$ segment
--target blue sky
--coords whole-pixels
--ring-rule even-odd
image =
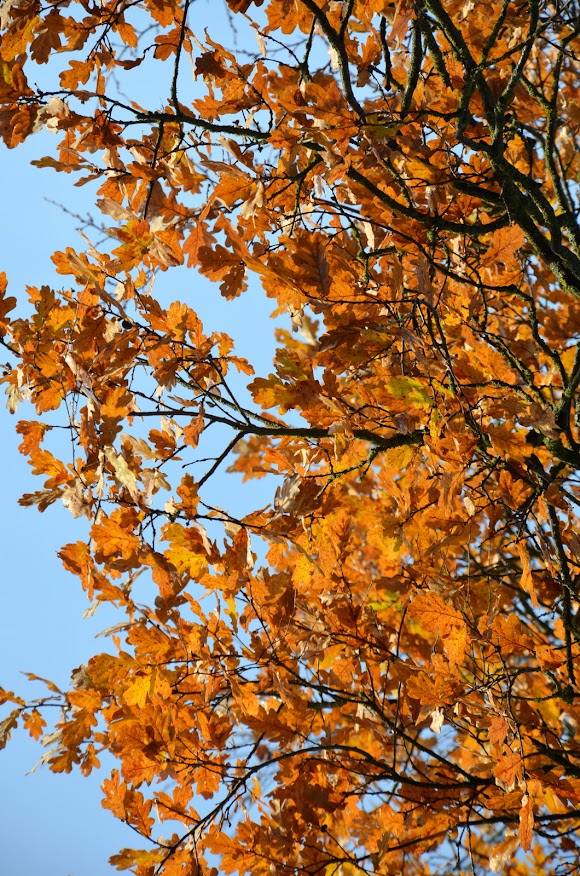
[[[16,452],[20,437],[13,431],[19,417],[31,417],[31,411],[23,406],[15,417],[9,414],[3,400],[0,409],[2,483],[0,542],[3,560],[2,612],[0,616],[0,685],[33,695],[42,695],[42,687],[28,684],[21,672],[29,671],[66,685],[72,669],[85,660],[99,643],[93,640],[100,624],[106,623],[104,615],[82,620],[88,603],[74,578],[64,571],[56,554],[61,543],[83,537],[78,526],[62,507],[54,505],[43,514],[17,505],[18,496],[41,485],[30,475],[26,461]],[[19,731],[0,755],[0,779],[4,803],[0,834],[3,847],[3,865],[11,876],[27,876],[38,871],[48,876],[101,876],[111,871],[106,861],[119,846],[131,843],[130,830],[119,824],[100,806],[99,776],[84,779],[80,776],[55,776],[43,767],[31,775],[25,775],[39,759],[43,750]],[[4,208],[0,219],[1,267],[9,277],[9,290],[21,300],[26,285],[56,281],[49,256],[55,249],[74,242],[74,224],[56,207],[44,201],[45,197],[83,207],[84,190],[72,188],[72,179],[30,167],[28,161],[56,142],[45,135],[36,137],[16,151],[1,150]]]
[[[113,611],[100,608],[92,618],[83,619],[88,603],[76,579],[64,571],[56,554],[62,544],[85,537],[86,521],[74,520],[60,505],[53,505],[43,513],[17,505],[18,496],[42,485],[30,475],[26,461],[17,452],[19,437],[13,430],[19,418],[33,418],[33,412],[24,406],[12,417],[0,401],[2,481],[0,544],[2,548],[4,579],[2,609],[0,617],[0,685],[38,697],[44,689],[28,683],[21,672],[29,671],[66,685],[74,668],[107,645],[94,634],[118,620]],[[0,755],[0,784],[5,802],[0,831],[4,872],[13,876],[29,876],[37,872],[47,876],[104,876],[114,872],[107,863],[108,857],[122,847],[134,844],[137,836],[101,808],[99,786],[104,776],[54,775],[42,766],[31,775],[25,775],[39,759],[43,749],[19,731]],[[0,146],[4,200],[0,223],[0,269],[8,273],[10,293],[24,301],[26,284],[65,286],[67,278],[56,276],[49,258],[53,250],[83,246],[73,220],[48,200],[59,202],[84,215],[92,206],[91,187],[73,188],[74,177],[31,167],[29,161],[48,153],[58,142],[54,136],[42,132],[11,152]],[[272,325],[266,323],[272,304],[262,295],[255,280],[243,299],[229,303],[220,298],[218,290],[192,272],[179,269],[161,276],[157,289],[197,308],[207,331],[220,328],[236,338],[238,352],[251,360],[267,374],[274,348]],[[272,494],[267,483],[249,484],[243,497],[237,479],[222,474],[214,481],[211,497],[222,506],[257,506],[266,503]]]

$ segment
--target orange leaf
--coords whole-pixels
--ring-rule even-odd
[[[531,797],[527,793],[523,793],[519,819],[518,835],[521,847],[525,852],[531,848],[534,822],[533,802]]]
[[[521,780],[523,775],[524,763],[521,754],[517,752],[508,751],[507,753],[501,756],[492,771],[498,783],[507,790],[513,790],[517,781]]]
[[[463,658],[469,643],[468,631],[462,616],[458,611],[447,603],[436,593],[431,591],[419,594],[411,603],[408,610],[409,615],[419,623],[423,629],[437,633],[441,636],[445,653],[452,662],[459,663]]]
[[[486,254],[486,261],[491,265],[496,265],[500,262],[507,267],[512,267],[516,265],[515,256],[517,250],[521,248],[525,241],[525,236],[521,228],[515,223],[501,229],[494,234],[491,245]]]
[[[46,725],[46,722],[37,709],[33,709],[32,711],[23,715],[23,725],[29,732],[33,739],[38,739],[41,737],[43,730]]]
[[[140,538],[127,527],[129,520],[116,512],[109,518],[105,518],[104,523],[94,524],[91,529],[91,536],[94,540],[96,547],[96,558],[98,562],[119,558],[130,563],[136,558],[140,548]]]
[[[536,609],[540,606],[536,595],[531,567],[526,545],[524,541],[520,541],[518,544],[518,548],[522,565],[522,573],[520,581],[520,585],[523,590],[530,594],[532,604]]]
[[[507,736],[508,728],[506,719],[500,715],[496,715],[492,717],[488,731],[489,742],[493,745],[502,745]]]
[[[8,323],[6,317],[9,312],[15,308],[17,303],[16,298],[12,297],[5,297],[5,293],[7,288],[7,280],[5,272],[0,272],[0,335],[6,334]]]

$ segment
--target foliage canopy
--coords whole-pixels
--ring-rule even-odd
[[[91,184],[102,216],[80,246],[53,254],[66,289],[30,288],[32,316],[21,316],[2,281],[0,333],[11,360],[4,377],[10,410],[29,398],[37,415],[18,423],[22,450],[44,485],[20,501],[43,510],[56,501],[90,522],[89,538],[63,546],[59,556],[95,602],[112,602],[121,614],[112,653],[98,654],[72,674],[70,690],[51,689],[34,704],[6,690],[2,743],[21,719],[35,738],[43,737],[50,770],[91,772],[105,751],[117,764],[103,784],[103,805],[143,837],[111,862],[140,876],[221,873],[422,876],[436,872],[577,873],[580,854],[580,625],[579,621],[580,298],[580,10],[577,0],[228,0],[231,46],[218,44],[193,0],[6,0],[1,10],[0,136],[13,149],[42,127],[57,133],[58,147],[37,163]],[[193,300],[164,304],[151,284],[155,275],[185,264],[215,282],[228,300],[244,293],[249,274],[259,278],[278,315],[290,315],[293,331],[280,329],[273,373],[257,376],[224,333],[205,334]],[[269,505],[240,516],[209,503],[205,490],[219,466],[252,480],[269,474],[280,481]],[[144,70],[168,81],[164,106],[134,99]],[[45,736],[46,704],[63,708]],[[57,424],[69,430],[69,448],[54,440]],[[149,578],[156,594],[144,604],[142,582]]]

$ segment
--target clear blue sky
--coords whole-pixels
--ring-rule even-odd
[[[3,558],[3,595],[0,619],[0,685],[39,697],[44,689],[30,685],[20,673],[27,670],[66,685],[73,669],[107,645],[102,639],[94,640],[95,633],[119,619],[101,608],[91,619],[82,619],[88,604],[76,578],[64,571],[55,553],[62,544],[85,537],[86,521],[74,520],[60,505],[53,505],[44,513],[17,505],[18,496],[42,485],[29,474],[27,463],[17,452],[19,438],[13,430],[19,418],[32,418],[33,412],[24,405],[14,417],[0,400],[0,456],[2,476],[0,544]],[[42,766],[33,775],[25,775],[39,759],[43,750],[19,731],[0,755],[0,783],[4,804],[0,825],[3,872],[10,876],[106,876],[114,871],[107,864],[108,855],[134,843],[137,836],[101,808],[99,786],[104,776],[54,775]],[[25,284],[64,286],[68,279],[54,275],[50,254],[67,246],[83,247],[73,220],[44,198],[64,203],[70,209],[86,215],[92,204],[91,187],[73,188],[74,177],[31,167],[29,161],[48,153],[59,140],[43,132],[12,152],[1,147],[3,206],[0,221],[0,269],[8,273],[10,293],[23,301]],[[163,275],[159,287],[197,308],[208,330],[220,328],[235,337],[238,351],[267,374],[274,347],[272,325],[266,322],[272,306],[259,291],[256,281],[243,299],[229,304],[192,271],[177,270]],[[242,502],[237,481],[228,476],[216,479],[212,497],[222,505]],[[267,484],[250,485],[247,506],[264,504],[271,494]],[[0,363],[8,358],[0,353]]]
[[[15,417],[9,414],[2,399],[0,410],[2,485],[0,541],[3,560],[2,611],[0,617],[0,682],[3,686],[41,696],[42,687],[29,685],[21,672],[30,671],[66,685],[72,669],[84,661],[95,647],[94,635],[106,620],[102,613],[85,622],[82,616],[88,604],[75,579],[64,571],[56,555],[59,544],[84,537],[81,529],[62,507],[54,505],[43,514],[17,505],[19,495],[42,485],[30,475],[26,461],[16,452],[20,437],[13,431],[19,416],[31,418],[31,411],[23,406]],[[42,749],[19,731],[0,755],[0,780],[4,803],[0,826],[5,873],[11,876],[31,876],[34,872],[49,876],[102,876],[111,870],[106,862],[109,855],[131,841],[130,832],[100,807],[99,776],[83,779],[80,775],[56,776],[44,768],[25,776],[42,755]],[[0,219],[0,265],[8,275],[11,293],[21,300],[26,284],[52,283],[56,279],[50,260],[51,252],[75,241],[72,223],[58,209],[42,200],[47,196],[72,205],[83,206],[83,189],[72,189],[72,179],[30,167],[28,162],[57,141],[44,135],[15,151],[0,150],[4,207]]]

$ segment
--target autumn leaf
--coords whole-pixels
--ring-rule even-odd
[[[516,615],[513,614],[508,617],[499,616],[495,618],[491,626],[494,635],[502,651],[506,656],[513,653],[519,653],[524,649],[532,649],[533,645],[530,636],[526,632],[521,622]]]
[[[506,864],[511,860],[518,847],[518,836],[510,836],[494,847],[490,855],[489,860],[490,869],[495,873],[501,873],[505,871]]]
[[[516,223],[507,226],[494,234],[492,240],[492,244],[486,254],[486,258],[490,265],[495,265],[502,263],[509,268],[515,264],[515,255],[525,242],[525,236],[522,230]]]
[[[393,377],[389,382],[388,387],[394,398],[404,400],[407,404],[414,405],[421,407],[431,407],[432,403],[432,399],[430,394],[418,379],[406,377]]]
[[[500,715],[492,716],[488,733],[489,742],[493,745],[502,745],[507,736],[508,730],[508,725],[504,716]]]
[[[127,528],[128,521],[126,517],[121,514],[114,512],[112,516],[102,523],[94,524],[91,529],[91,536],[96,546],[96,556],[98,561],[118,559],[131,563],[135,559],[140,547],[140,541],[137,535]]]
[[[449,605],[434,592],[420,594],[414,598],[409,607],[409,615],[417,621],[424,630],[434,632],[441,636],[444,650],[451,662],[460,663],[469,644],[468,631],[462,616],[456,609]]]
[[[0,334],[5,335],[8,328],[9,322],[6,318],[7,314],[15,308],[17,303],[16,298],[12,296],[8,297],[5,295],[7,288],[7,278],[5,273],[0,272]]]
[[[532,605],[537,608],[539,607],[538,599],[535,590],[532,572],[531,571],[530,562],[525,543],[520,542],[518,547],[523,570],[520,585],[523,590],[530,594]]]
[[[121,419],[130,411],[133,397],[131,393],[123,386],[115,386],[107,395],[105,400],[100,406],[101,413],[103,417],[107,417],[113,419]]]
[[[211,549],[200,530],[195,528],[185,528],[178,524],[169,524],[164,529],[163,538],[171,544],[164,552],[166,557],[176,569],[178,573],[184,573],[194,579],[198,578],[206,571],[209,560],[212,554]]]
[[[513,790],[517,781],[521,779],[523,775],[523,760],[521,754],[516,751],[506,751],[498,760],[492,771],[497,783],[499,783],[508,790]]]
[[[524,851],[528,851],[531,847],[534,822],[533,801],[526,792],[522,797],[522,802],[520,812],[520,818],[518,830],[518,836],[521,846]]]
[[[151,691],[151,675],[144,674],[138,677],[132,683],[128,685],[123,694],[124,701],[129,705],[135,705],[141,708],[144,706]]]

